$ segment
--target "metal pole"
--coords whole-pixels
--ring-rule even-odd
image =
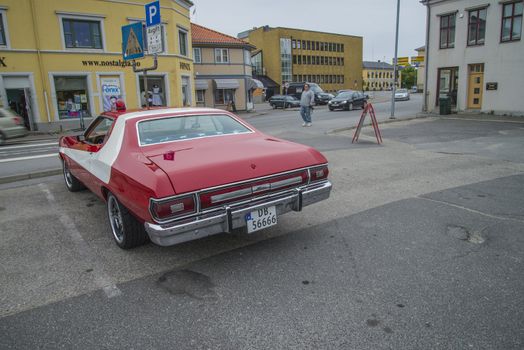
[[[147,70],[144,70],[143,74],[144,82],[145,95],[146,105],[146,109],[148,109],[150,108],[149,103],[148,84],[147,83]]]
[[[395,96],[397,80],[397,63],[398,44],[399,22],[400,0],[397,0],[397,5],[396,26],[395,45],[394,66],[394,82],[392,90],[391,107],[391,114],[390,119],[395,119],[394,113],[395,109]]]

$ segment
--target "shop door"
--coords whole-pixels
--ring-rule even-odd
[[[473,64],[469,66],[469,70],[468,93],[468,109],[480,109],[482,105],[483,72],[484,64]]]
[[[3,78],[7,101],[10,108],[24,119],[24,123],[27,128],[31,130],[36,130],[36,125],[34,121],[34,111],[32,107],[32,97],[30,81],[28,76],[10,76]]]

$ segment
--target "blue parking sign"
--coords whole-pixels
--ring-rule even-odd
[[[156,25],[160,24],[161,20],[160,13],[160,5],[159,1],[155,1],[153,2],[145,5],[146,21],[146,25],[147,27]]]
[[[144,57],[143,32],[142,23],[139,22],[128,25],[122,27],[122,51],[124,60],[128,60],[140,58]]]

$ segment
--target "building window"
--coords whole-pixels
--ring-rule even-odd
[[[215,92],[215,104],[221,105],[225,105],[232,101],[234,101],[235,91],[234,89],[217,89]]]
[[[455,32],[455,14],[448,14],[450,15],[440,16],[440,49],[450,48],[454,48]]]
[[[296,41],[297,47],[299,49],[301,49],[301,41],[299,40]]]
[[[292,40],[292,49],[296,49],[296,40]]]
[[[483,45],[485,40],[486,19],[486,15],[487,9],[483,8],[484,9],[478,9],[469,11],[468,22],[468,45]]]
[[[307,64],[310,65],[311,63],[311,56],[308,55],[307,58]]]
[[[263,75],[262,62],[262,51],[259,52],[251,57],[252,69],[253,69],[252,74],[255,75]]]
[[[205,90],[196,90],[196,102],[199,103],[205,103]]]
[[[229,54],[228,49],[224,49],[218,48],[216,49],[215,50],[215,63],[229,63]]]
[[[79,118],[81,112],[85,118],[86,117],[91,115],[89,108],[89,97],[87,80],[86,76],[54,76],[54,82],[59,119]]]
[[[4,11],[0,11],[0,46],[8,46],[7,42],[6,29],[6,15]]]
[[[144,79],[143,75],[139,76],[139,86],[140,94],[141,106],[145,107],[146,103],[150,106],[165,106],[167,105],[165,89],[165,80],[164,76],[160,75],[147,75],[148,87],[148,91],[146,95],[145,88]]]
[[[311,42],[309,41],[306,42],[307,46],[307,50],[310,50],[311,48]]]
[[[179,29],[178,31],[179,43],[179,49],[180,55],[187,56],[188,54],[188,44],[187,37],[188,35],[186,30]]]
[[[344,52],[344,44],[341,44],[341,52]]]
[[[291,39],[287,38],[280,38],[280,50],[281,72],[281,83],[292,81],[292,66],[291,43]]]
[[[202,63],[201,56],[201,48],[193,48],[193,53],[194,63]]]
[[[297,64],[297,56],[295,55],[291,56],[293,57],[293,64]]]
[[[501,33],[501,41],[503,42],[520,40],[521,36],[522,25],[523,11],[523,2],[521,1],[505,4],[503,6],[502,26]]]
[[[64,38],[66,48],[98,49],[103,49],[102,44],[101,21],[97,20],[86,20],[82,19],[62,18]]]
[[[319,51],[319,42],[315,42],[316,51]]]
[[[297,58],[297,62],[300,66],[302,63],[302,55],[298,55]]]

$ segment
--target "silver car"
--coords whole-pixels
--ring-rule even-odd
[[[405,100],[409,100],[410,99],[410,95],[407,89],[397,89],[395,92],[395,101]]]
[[[28,130],[24,125],[23,119],[15,114],[11,110],[0,108],[0,145],[5,144],[6,140],[13,138],[22,137],[28,134]]]

